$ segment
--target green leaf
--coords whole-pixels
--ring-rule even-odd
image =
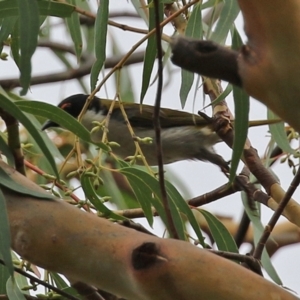
[[[101,200],[96,193],[92,184],[91,183],[90,177],[85,174],[84,173],[81,177],[81,181],[83,192],[84,190],[85,195],[95,207],[98,211],[102,213],[105,218],[109,218],[117,220],[125,220],[127,219],[123,217],[114,213],[103,204]]]
[[[205,218],[207,222],[213,237],[216,243],[218,248],[220,251],[224,251],[236,253],[239,253],[237,246],[233,238],[224,225],[212,214],[207,211],[201,209],[197,209],[204,217]]]
[[[73,12],[70,17],[66,18],[67,23],[73,43],[74,43],[75,51],[77,59],[78,63],[79,61],[81,56],[82,50],[82,45],[81,28],[78,14],[77,12]],[[74,0],[68,0],[69,3],[75,6],[76,5],[76,1]]]
[[[284,122],[279,122],[281,123],[271,124],[269,125],[269,129],[277,145],[285,152],[291,154],[296,154],[295,150],[291,148],[285,129]],[[280,119],[279,118],[276,114],[275,114],[269,109],[268,108],[267,114],[268,120]]]
[[[10,275],[7,267],[2,265],[0,265],[0,294],[6,294],[6,283],[9,278],[10,278]]]
[[[92,143],[89,131],[72,116],[61,109],[57,107],[50,104],[38,101],[18,101],[14,104],[23,111],[39,116],[49,119],[57,123],[62,127],[70,131],[83,140],[87,142]],[[110,149],[103,143],[93,143],[101,148],[106,151]]]
[[[10,229],[9,222],[7,214],[6,205],[6,201],[1,189],[0,190],[0,252],[6,266],[11,277],[14,273],[14,270],[11,255],[11,251],[10,247],[11,243]]]
[[[233,150],[231,162],[230,175],[230,184],[234,180],[240,159],[242,155],[248,132],[249,116],[249,106],[250,108],[249,99],[249,95],[242,89],[233,85],[233,95],[235,106],[235,116],[234,137]],[[235,29],[233,36],[233,43],[232,48],[236,49],[240,47],[242,43],[241,39],[237,31]]]
[[[202,21],[202,17],[201,8],[202,2],[199,2],[199,3],[195,5],[191,14],[188,20],[186,29],[185,34],[188,37],[196,38],[198,39],[202,39],[203,35]],[[194,78],[194,73],[181,69],[181,77],[180,98],[182,108],[185,106],[186,100],[193,84]]]
[[[10,17],[8,18],[4,18],[1,25],[0,32],[0,53],[2,52],[3,48],[3,42],[6,40],[13,30],[15,23],[17,19],[16,17]],[[1,7],[1,3],[0,1],[0,5]],[[1,12],[1,8],[0,10]]]
[[[224,4],[217,24],[215,30],[210,38],[212,40],[218,43],[223,44],[225,41],[229,31],[238,15],[240,10],[238,4],[236,0],[223,0]]]
[[[49,200],[53,200],[55,198],[50,194],[45,192],[41,192],[24,186],[12,180],[8,173],[1,168],[0,169],[0,186],[4,187],[16,193],[33,197],[41,199]]]
[[[136,168],[126,167],[120,170],[121,173],[126,176],[144,212],[150,226],[152,226],[153,222],[153,217],[151,209],[151,204],[153,205],[162,219],[164,223],[168,226],[168,224],[165,212],[161,202],[161,195],[160,188],[158,180],[147,173],[143,171]],[[168,203],[169,207],[177,232],[181,240],[186,240],[185,229],[178,209],[175,204],[171,194],[168,194]]]
[[[2,154],[6,156],[7,161],[10,166],[14,167],[15,165],[14,158],[12,153],[10,149],[7,144],[6,140],[4,139],[3,134],[4,133],[0,132],[0,150]]]
[[[201,245],[205,248],[206,246],[203,236],[198,223],[191,209],[187,203],[183,198],[179,192],[177,190],[170,182],[166,181],[165,182],[168,194],[174,202],[180,211],[181,212],[186,215],[190,223],[196,234]]]
[[[157,52],[156,38],[155,34],[148,38],[147,44],[145,52],[143,70],[142,81],[142,85],[140,97],[140,103],[142,103],[149,86],[151,76]],[[149,6],[149,31],[150,31],[155,28],[155,11],[153,6]],[[163,3],[159,2],[159,10],[160,14],[159,19],[162,20],[163,14]],[[148,6],[152,1],[153,0],[148,0]]]
[[[36,2],[38,7],[39,13],[40,15],[49,16],[54,16],[63,18],[68,17],[71,15],[75,8],[75,7],[65,3],[61,3],[54,1],[44,1],[38,0],[40,1],[33,1],[31,2]],[[14,17],[19,15],[19,8],[17,0],[3,0],[5,1],[0,1],[0,18],[5,18]]]
[[[66,3],[54,1],[50,1],[46,0],[48,1],[37,1],[40,15],[47,16],[53,16],[63,18],[69,17],[75,10],[75,7]]]
[[[91,72],[91,90],[93,91],[96,86],[99,74],[102,68],[106,58],[106,52],[105,54],[106,48],[107,28],[109,9],[109,0],[101,0],[99,5],[95,22],[95,49],[96,61],[93,66]]]
[[[7,282],[6,287],[7,295],[9,299],[18,300],[26,300],[25,296],[23,294],[20,290],[16,282],[13,282],[12,278],[9,278]]]
[[[53,171],[58,178],[60,177],[56,168],[56,164],[54,159],[46,144],[41,136],[41,132],[37,130],[35,126],[33,125],[31,121],[19,108],[7,95],[4,91],[0,89],[0,107],[3,109],[17,120],[22,123],[25,128],[30,132],[31,136],[35,139],[39,146],[41,150],[47,159],[52,168]]]
[[[18,68],[20,68],[20,59],[19,46],[20,42],[19,25],[19,20],[17,19],[13,28],[13,30],[11,34],[11,49],[13,58]]]
[[[19,69],[20,67],[20,83],[22,87],[21,95],[25,95],[27,92],[30,85],[31,75],[31,58],[37,46],[37,39],[39,31],[39,13],[38,6],[36,1],[28,0],[17,0],[18,5],[19,9],[19,22],[20,44],[20,52],[21,52]]]
[[[264,231],[264,227],[260,219],[260,204],[256,204],[258,208],[257,212],[249,208],[248,203],[247,197],[244,191],[241,194],[242,198],[242,201],[246,212],[250,220],[253,225],[254,237],[254,242],[255,246],[256,246],[258,242]],[[278,285],[282,285],[281,279],[279,277],[275,269],[272,264],[271,260],[268,254],[265,249],[264,249],[261,260],[262,264],[262,265],[272,280],[278,284]]]
[[[235,177],[239,162],[242,155],[248,132],[249,116],[249,106],[250,108],[249,100],[249,96],[243,89],[233,86],[233,94],[235,106],[234,134],[233,152],[232,155],[230,173],[230,183],[232,183]]]
[[[227,85],[224,91],[214,100],[210,103],[204,107],[203,106],[203,110],[210,106],[212,106],[216,105],[220,102],[224,100],[225,100],[226,97],[231,93],[233,88],[231,84],[227,84]]]
[[[133,190],[135,195],[143,210],[146,218],[150,226],[154,225],[153,224],[153,218],[151,206],[152,201],[153,197],[161,197],[158,195],[152,195],[152,187],[151,183],[154,184],[152,179],[156,180],[148,174],[139,170],[129,167],[127,168],[123,168],[120,172],[125,175],[129,183]],[[151,177],[150,181],[147,180],[146,177]]]

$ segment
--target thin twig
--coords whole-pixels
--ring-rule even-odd
[[[14,266],[14,271],[30,279],[30,281],[32,281],[41,285],[42,285],[47,288],[52,290],[58,294],[59,294],[67,299],[75,300],[79,300],[79,298],[73,296],[48,283],[41,280],[23,270],[19,268],[15,267]],[[0,260],[0,264],[5,265],[4,261],[1,258]]]
[[[158,0],[154,0],[155,23],[156,31],[156,43],[158,62],[158,81],[157,90],[154,108],[153,119],[153,124],[155,133],[156,149],[158,168],[159,182],[162,200],[167,220],[167,226],[169,230],[170,235],[174,238],[179,239],[179,235],[176,228],[171,212],[167,193],[165,184],[164,175],[163,157],[162,148],[161,136],[160,117],[159,119],[160,111],[160,106],[162,93],[163,81],[163,66],[162,59],[163,57],[161,41],[160,17],[160,11],[159,7],[160,1]]]

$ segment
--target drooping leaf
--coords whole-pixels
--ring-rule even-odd
[[[201,8],[202,2],[200,2],[195,5],[194,6],[193,10],[188,20],[186,29],[185,34],[188,37],[196,38],[198,39],[202,39],[203,35],[202,20],[202,15]],[[194,78],[194,73],[181,69],[181,77],[180,98],[182,108],[183,108],[186,102],[187,97],[193,84]]]
[[[99,74],[102,68],[105,61],[106,55],[105,51],[106,51],[107,26],[108,21],[109,7],[109,0],[101,0],[98,9],[95,24],[95,49],[96,61],[93,66],[91,72],[91,92],[95,89],[97,82]]]
[[[151,76],[157,51],[156,48],[157,47],[156,42],[156,38],[155,34],[151,36],[150,36],[147,42],[147,44],[145,52],[143,70],[142,81],[142,85],[140,97],[140,103],[142,103],[149,86]],[[149,31],[151,31],[154,27],[155,29],[155,11],[153,5],[149,5]],[[163,5],[160,1],[159,4],[159,10],[160,14],[159,19],[162,20],[163,12]],[[148,4],[149,4],[153,1],[152,0],[148,0]]]
[[[91,185],[91,181],[90,177],[85,174],[84,173],[81,177],[81,184],[85,195],[98,211],[103,214],[104,217],[113,219],[118,220],[124,220],[127,219],[123,217],[114,213],[104,205],[99,197],[96,193],[92,184]]]
[[[233,95],[235,107],[235,116],[234,137],[233,150],[231,162],[230,177],[230,182],[233,182],[244,147],[246,140],[248,132],[249,114],[250,103],[249,102],[249,95],[242,89],[233,85]],[[234,30],[232,45],[234,49],[238,48],[243,44],[237,30]]]
[[[197,236],[200,243],[204,248],[206,247],[204,239],[198,223],[190,207],[177,190],[170,182],[166,181],[165,181],[168,193],[168,194],[172,199],[180,211],[182,213],[186,215],[189,221]]]
[[[236,253],[239,253],[237,246],[233,238],[226,228],[223,223],[218,220],[214,215],[205,210],[200,209],[196,209],[204,216],[207,222],[212,235],[220,251],[224,251]]]
[[[3,42],[6,40],[13,30],[15,23],[17,18],[15,17],[7,17],[3,19],[0,30],[0,53],[2,52],[3,48]],[[1,1],[0,4],[1,6]],[[1,12],[1,8],[0,10]]]
[[[260,204],[257,204],[257,206],[258,210],[254,211],[253,210],[249,208],[248,203],[247,197],[244,191],[241,194],[242,197],[242,201],[246,212],[253,226],[254,236],[254,243],[256,246],[258,242],[264,231],[264,227],[261,221],[260,217]],[[271,260],[265,249],[264,249],[261,260],[263,266],[266,271],[270,277],[275,282],[279,285],[282,285],[282,282],[275,269],[273,265],[272,264]]]
[[[47,16],[54,16],[63,18],[68,17],[71,15],[75,8],[74,6],[68,5],[70,4],[60,2],[44,0],[40,0],[38,1],[33,1],[37,3],[37,4],[39,12],[40,15]],[[19,13],[18,0],[3,0],[5,1],[0,1],[0,18],[6,18],[15,17],[19,15]]]
[[[235,0],[223,0],[224,4],[218,21],[215,29],[210,39],[220,44],[224,43],[230,29],[231,29],[234,22],[237,17],[240,10],[239,9],[238,2]]]
[[[11,251],[10,247],[11,243],[10,229],[9,222],[7,214],[6,205],[6,201],[1,189],[0,190],[0,253],[2,257],[6,267],[11,277],[14,273],[14,270],[11,255]],[[4,275],[6,273],[2,270]]]
[[[26,300],[25,296],[23,294],[20,290],[17,284],[10,278],[9,278],[6,285],[6,291],[9,299],[20,300]]]
[[[2,135],[4,134],[2,133],[0,133],[0,150],[2,154],[6,156],[7,161],[9,165],[13,167],[14,165],[14,158],[12,153],[10,149],[7,144],[7,143]]]
[[[15,104],[23,111],[39,116],[43,117],[47,119],[50,119],[58,124],[62,127],[70,131],[83,140],[87,142],[92,143],[89,131],[73,117],[69,114],[57,107],[50,104],[38,101],[17,101]],[[103,150],[108,151],[108,147],[103,143],[97,143],[96,145],[103,149]]]
[[[11,179],[11,178],[8,173],[1,168],[0,169],[0,186],[4,187],[14,192],[24,195],[46,200],[53,200],[54,198],[52,195],[45,192],[41,192],[36,190],[37,189],[31,189],[20,184]]]
[[[77,59],[78,63],[79,61],[81,56],[82,50],[82,45],[81,28],[78,14],[77,12],[73,12],[70,17],[66,18],[67,23],[74,46]],[[76,1],[74,0],[67,0],[69,3],[75,6],[76,5]]]
[[[144,212],[150,226],[152,226],[153,218],[151,209],[151,205],[153,205],[162,219],[168,228],[167,218],[161,200],[161,195],[160,188],[158,180],[147,173],[143,171],[136,168],[130,167],[126,167],[120,170],[121,173],[126,176]],[[168,204],[177,233],[182,240],[186,240],[186,237],[184,225],[177,207],[172,198],[172,194],[168,193]]]
[[[56,164],[52,155],[41,136],[41,132],[37,130],[35,126],[33,125],[31,121],[19,108],[8,96],[4,91],[0,89],[0,107],[3,109],[17,120],[22,123],[25,128],[30,132],[31,136],[35,139],[44,155],[48,160],[49,164],[50,164],[55,175],[59,178],[59,175],[56,166]]]
[[[17,0],[19,11],[19,22],[20,44],[20,53],[21,53],[19,66],[20,70],[20,83],[22,87],[21,95],[25,95],[27,92],[30,84],[31,76],[31,58],[37,46],[37,39],[39,31],[39,12],[38,8],[37,1],[27,0]]]
[[[285,129],[284,122],[279,122],[281,123],[271,124],[269,125],[269,129],[277,145],[285,152],[291,154],[296,154],[296,152],[290,145]],[[267,113],[268,120],[278,119],[278,116],[277,116],[269,109],[268,108]]]

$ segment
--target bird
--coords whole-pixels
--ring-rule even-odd
[[[213,128],[213,124],[209,119],[199,115],[167,108],[160,108],[159,118],[160,120],[163,160],[164,164],[170,164],[178,161],[187,160],[197,160],[210,162],[218,166],[222,169],[228,169],[228,163],[220,155],[216,153],[213,146],[221,140]],[[107,133],[108,140],[118,143],[120,147],[113,147],[113,153],[123,159],[134,155],[136,148],[133,141],[134,137],[130,134],[120,108],[120,104],[116,102],[111,113]],[[129,122],[133,129],[135,136],[142,138],[149,137],[154,140],[155,136],[153,125],[153,106],[135,103],[130,103],[122,102]],[[81,120],[82,125],[86,127],[91,132],[91,140],[96,143],[102,140],[103,131],[99,130],[92,130],[95,126],[94,121],[101,123],[106,117],[111,106],[112,100],[102,99],[94,96]],[[76,94],[65,98],[57,106],[76,118],[78,117],[89,95],[81,94]],[[140,143],[142,151],[149,165],[153,166],[157,165],[156,145],[154,143]],[[47,120],[42,126],[42,130],[61,126],[51,120]]]

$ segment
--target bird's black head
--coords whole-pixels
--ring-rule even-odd
[[[62,109],[71,115],[75,118],[77,118],[82,110],[86,101],[86,100],[89,95],[80,94],[77,94],[70,96],[61,101],[58,105],[58,107]],[[95,112],[99,112],[101,110],[101,106],[100,99],[96,97],[94,97],[88,108],[90,110],[95,110]],[[51,120],[47,120],[42,126],[42,130],[44,130],[51,127],[60,127],[60,125],[56,123]]]

